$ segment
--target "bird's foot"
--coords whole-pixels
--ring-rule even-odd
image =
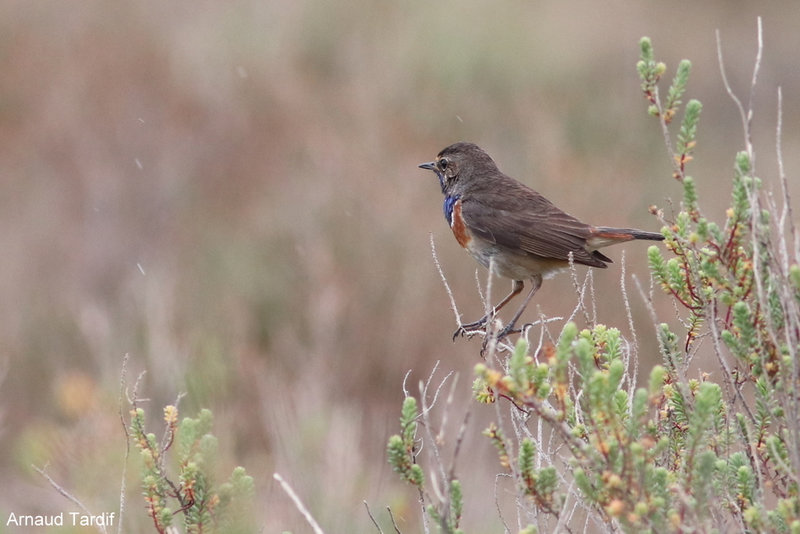
[[[485,326],[487,322],[487,317],[485,316],[477,321],[465,324],[460,324],[454,333],[452,337],[454,342],[459,336],[470,338],[479,332],[481,328]]]
[[[515,326],[512,322],[511,324],[507,325],[503,328],[497,333],[496,338],[498,342],[502,340],[511,334],[519,333],[524,330],[521,328],[515,328]]]
[[[496,347],[507,337],[512,334],[523,332],[523,328],[515,328],[513,324],[509,324],[496,332],[492,332],[487,330],[484,336],[481,347],[480,355],[485,358],[486,352],[490,345]]]

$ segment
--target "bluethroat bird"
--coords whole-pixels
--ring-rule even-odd
[[[498,339],[516,331],[513,327],[544,280],[568,268],[570,253],[574,263],[605,269],[612,260],[597,250],[603,247],[636,239],[659,241],[665,239],[661,234],[641,230],[594,226],[582,222],[561,210],[540,194],[500,171],[491,157],[474,143],[458,142],[443,149],[432,162],[420,164],[420,168],[431,170],[437,175],[444,197],[444,215],[458,243],[484,267],[493,269],[494,273],[512,280],[512,290],[490,312],[474,322],[460,325],[452,338],[472,332],[484,326],[487,320],[523,291],[525,280],[529,280],[532,286],[522,305],[505,328],[498,335]]]

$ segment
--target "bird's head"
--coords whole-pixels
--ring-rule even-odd
[[[443,149],[437,156],[435,161],[419,164],[420,168],[431,170],[437,175],[443,194],[448,195],[461,192],[472,180],[479,180],[497,171],[496,165],[489,155],[475,144],[466,142],[458,142]]]

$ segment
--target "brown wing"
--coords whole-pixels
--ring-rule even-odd
[[[495,183],[492,191],[485,191],[462,199],[462,215],[471,231],[484,240],[512,249],[520,249],[530,254],[550,259],[567,260],[571,251],[575,262],[595,267],[606,267],[605,263],[612,261],[597,251],[590,252],[586,250],[586,241],[591,233],[591,227],[562,211],[541,195],[514,180],[504,176],[509,182]]]

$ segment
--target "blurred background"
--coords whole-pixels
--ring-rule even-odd
[[[128,384],[146,370],[140,389],[154,432],[160,434],[160,409],[184,391],[180,414],[194,417],[202,406],[212,409],[220,445],[219,479],[241,464],[256,479],[256,517],[264,532],[309,530],[271,476],[282,473],[328,532],[375,532],[361,502],[367,500],[384,526],[389,504],[406,534],[421,531],[414,490],[398,482],[385,461],[385,439],[397,432],[403,377],[409,369],[412,393],[440,359],[439,377],[457,371],[451,420],[460,421],[470,404],[472,368],[479,360],[480,340],[450,342],[455,321],[430,253],[429,234],[436,242],[438,255],[466,321],[483,312],[475,284],[475,263],[457,246],[442,216],[439,186],[433,174],[416,168],[452,142],[469,139],[485,148],[505,171],[541,192],[565,210],[593,224],[660,229],[649,205],[670,209],[680,198],[658,125],[647,113],[635,68],[640,37],[650,36],[671,80],[680,58],[694,62],[687,96],[704,102],[695,161],[690,164],[705,212],[719,221],[727,204],[735,152],[744,148],[740,118],[720,79],[714,31],[721,31],[728,77],[745,101],[756,50],[756,16],[764,17],[764,55],[753,120],[758,174],[776,191],[775,141],[777,86],[784,88],[783,151],[795,198],[800,160],[800,70],[798,66],[800,3],[784,2],[596,2],[376,1],[27,2],[7,0],[0,4],[0,378],[0,517],[75,509],[30,468],[40,465],[96,513],[117,510],[125,440],[118,416],[121,362],[129,354]],[[647,286],[646,244],[634,243],[607,250],[616,263],[594,275],[598,318],[630,335],[619,291],[620,259],[624,253],[643,370],[659,361],[651,321],[630,277],[634,274]],[[463,527],[472,532],[500,532],[493,495],[496,456],[488,439],[466,442],[457,467],[467,500]],[[567,316],[576,303],[569,275],[546,282],[527,315]],[[150,529],[133,471],[128,492],[128,529]],[[476,436],[495,411],[472,406],[471,432]],[[676,321],[670,301],[656,299],[663,321]],[[504,293],[509,282],[498,281],[495,292]]]

